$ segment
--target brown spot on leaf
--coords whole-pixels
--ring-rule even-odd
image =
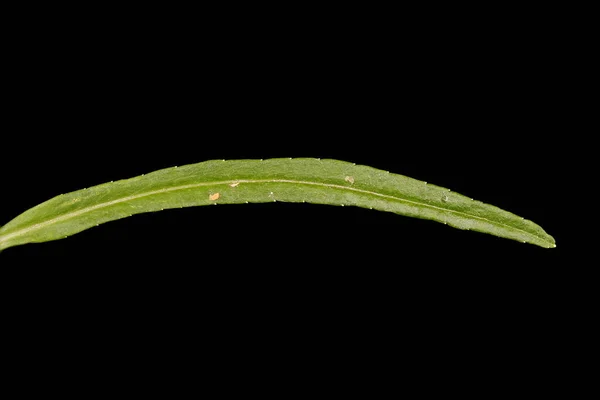
[[[219,193],[212,193],[214,194],[209,194],[209,200],[214,201],[218,199],[219,199],[220,195]]]

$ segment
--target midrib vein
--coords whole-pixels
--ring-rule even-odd
[[[518,228],[496,221],[463,212],[415,201],[400,197],[384,194],[378,192],[341,185],[318,182],[287,179],[231,179],[231,180],[191,184],[172,187],[150,191],[117,199],[91,206],[56,217],[30,226],[5,235],[0,235],[0,242],[6,242],[11,239],[52,225],[56,223],[62,222],[96,210],[129,201],[158,194],[207,186],[212,186],[248,183],[286,183],[316,186],[346,190],[375,196],[412,204],[455,214],[484,221],[494,225],[500,225],[510,229],[516,230],[533,237],[544,240],[544,239],[536,235]]]

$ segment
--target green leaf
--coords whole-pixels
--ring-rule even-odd
[[[142,176],[103,184],[57,196],[22,213],[0,229],[0,250],[22,244],[60,239],[106,222],[141,213],[173,208],[217,204],[259,203],[280,201],[355,206],[437,221],[457,228],[473,230],[548,248],[555,247],[555,240],[536,224],[497,207],[480,202],[443,188],[404,176],[373,168],[338,160],[305,158],[293,159],[243,160],[216,160],[159,170]]]

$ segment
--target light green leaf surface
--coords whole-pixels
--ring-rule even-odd
[[[57,196],[26,211],[0,228],[0,250],[22,244],[60,239],[106,222],[141,213],[173,208],[217,204],[259,203],[280,201],[355,206],[437,221],[461,229],[468,229],[549,248],[555,247],[555,240],[535,223],[491,205],[480,202],[443,188],[404,176],[373,168],[343,161],[326,159],[299,158],[294,159],[240,160],[216,160],[160,170],[134,178],[107,183]]]

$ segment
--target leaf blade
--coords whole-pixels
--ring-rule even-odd
[[[555,247],[554,239],[538,225],[497,207],[479,202],[444,188],[401,175],[366,166],[338,160],[306,158],[288,159],[275,158],[264,160],[211,160],[179,167],[167,168],[133,178],[103,184],[57,196],[22,213],[0,229],[0,250],[22,244],[60,239],[100,224],[137,214],[165,209],[215,204],[259,203],[280,201],[353,206],[391,212],[406,216],[434,220],[457,228],[473,230],[548,248]]]

